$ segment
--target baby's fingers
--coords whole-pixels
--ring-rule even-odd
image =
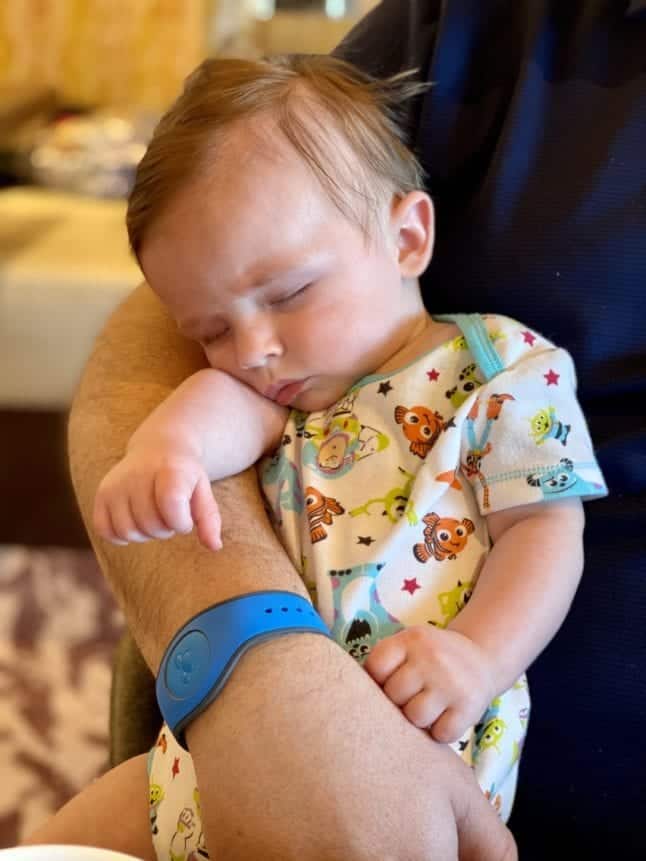
[[[448,707],[432,721],[431,734],[434,739],[441,743],[451,743],[460,739],[468,728],[474,724],[477,719],[471,720],[466,716],[463,710],[453,707]]]
[[[193,518],[191,512],[190,502],[196,482],[197,476],[188,472],[182,472],[175,469],[165,468],[158,471],[155,477],[153,494],[156,507],[163,522],[167,528],[181,534],[187,534],[191,532],[193,527]]]
[[[396,634],[385,638],[374,646],[364,663],[363,667],[378,684],[383,685],[386,681],[404,662],[407,656],[407,649],[405,641]]]
[[[130,505],[133,519],[140,532],[151,539],[169,539],[175,534],[173,529],[168,527],[158,510],[155,498],[154,480],[138,480],[136,487],[130,497]]]
[[[387,697],[395,704],[402,707],[417,695],[424,690],[424,683],[418,671],[409,663],[405,663],[388,678],[383,687],[383,690]]]
[[[118,538],[113,526],[109,508],[107,503],[103,497],[97,494],[94,504],[93,513],[93,523],[94,529],[99,537],[114,544],[123,546],[127,544],[127,541]]]
[[[216,551],[222,549],[221,532],[221,519],[219,509],[212,493],[211,486],[204,472],[196,484],[191,501],[191,510],[197,529],[198,536],[203,545],[212,550]]]
[[[130,497],[127,493],[113,494],[106,499],[106,506],[110,524],[112,537],[107,538],[113,543],[122,545],[131,542],[140,543],[148,540],[148,536],[142,533],[133,515],[130,502]]]
[[[433,737],[439,740],[435,734],[437,723],[446,713],[445,708],[446,702],[439,692],[425,688],[406,703],[403,709],[404,714],[411,723],[420,728],[432,728]],[[449,742],[454,739],[442,739]]]

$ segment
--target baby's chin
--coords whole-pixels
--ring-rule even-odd
[[[300,393],[289,405],[291,409],[295,409],[308,413],[326,410],[342,398],[348,390],[349,385],[343,385],[335,386],[331,384],[326,386],[315,386]]]

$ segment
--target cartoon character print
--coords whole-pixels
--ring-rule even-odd
[[[409,451],[420,458],[425,459],[445,427],[443,417],[440,413],[422,405],[407,407],[398,404],[394,411],[395,422],[402,426],[402,430],[406,439],[410,441]]]
[[[389,445],[390,439],[377,429],[362,425],[354,411],[354,405],[358,393],[355,389],[321,416],[315,416],[305,424],[303,435],[307,440],[303,448],[302,457],[303,464],[308,466],[319,474],[329,478],[336,478],[346,474],[357,461],[383,450]]]
[[[440,626],[445,628],[448,624],[466,605],[470,599],[473,591],[473,580],[463,583],[458,579],[456,586],[452,589],[438,594],[438,599],[444,619]]]
[[[205,845],[205,841],[203,828],[201,825],[196,848],[187,856],[187,861],[203,861],[210,858]],[[195,787],[193,793],[193,799],[195,803],[198,817],[200,824],[202,823],[201,814],[201,802],[200,793],[198,787]]]
[[[430,512],[421,519],[426,524],[423,534],[425,543],[418,543],[413,546],[413,554],[420,563],[425,563],[432,557],[438,561],[455,560],[458,554],[464,550],[467,544],[469,535],[473,533],[475,529],[474,522],[465,517],[460,521],[451,517],[440,517],[436,512]]]
[[[496,697],[487,708],[482,718],[474,728],[475,738],[474,763],[478,760],[482,753],[492,748],[500,752],[499,744],[507,729],[506,723],[500,716],[501,697]]]
[[[417,524],[418,520],[410,496],[415,476],[398,466],[399,471],[407,478],[406,482],[400,486],[394,487],[383,497],[370,499],[363,505],[356,507],[348,512],[351,517],[356,517],[362,515],[370,515],[370,508],[374,505],[379,505],[382,509],[382,515],[387,517],[392,524],[396,523],[402,516],[406,515],[409,524],[413,526]]]
[[[507,728],[506,722],[500,717],[496,717],[486,723],[482,728],[479,741],[480,752],[490,748],[495,748],[500,753],[498,745],[504,734]]]
[[[151,782],[149,788],[149,814],[151,833],[155,835],[158,833],[157,819],[158,817],[159,807],[164,798],[164,791],[162,786],[157,783]]]
[[[561,458],[558,464],[544,472],[536,472],[527,476],[527,484],[540,489],[544,499],[548,500],[555,497],[580,496],[598,494],[601,485],[591,483],[580,477],[574,470],[574,463],[568,458]]]
[[[176,829],[171,840],[169,850],[169,855],[170,861],[188,861],[188,856],[194,847],[193,845],[195,832],[198,825],[196,816],[194,810],[190,807],[184,807],[178,817]]]
[[[333,589],[334,621],[331,631],[333,637],[358,663],[363,663],[376,643],[382,639],[403,629],[403,625],[386,611],[380,601],[378,591],[378,576],[384,565],[371,563],[346,569],[328,571]]]
[[[486,420],[488,424],[493,421],[497,421],[500,415],[505,402],[509,401],[513,401],[516,399],[510,394],[491,394],[487,401],[486,416]]]
[[[322,524],[329,526],[333,524],[333,516],[345,514],[345,508],[335,499],[324,495],[314,487],[309,486],[305,488],[305,506],[311,540],[312,544],[327,538],[327,532]]]
[[[304,497],[301,480],[297,466],[286,455],[283,447],[291,442],[291,438],[287,434],[283,439],[280,449],[269,458],[265,460],[261,469],[261,480],[264,485],[276,484],[275,502],[270,512],[276,524],[280,526],[283,520],[282,511],[293,511],[299,514],[303,511]],[[268,499],[269,494],[265,494]]]
[[[488,509],[490,505],[490,497],[489,486],[482,470],[482,460],[493,450],[489,438],[493,424],[498,420],[506,402],[516,400],[511,394],[491,394],[487,400],[485,424],[478,438],[475,432],[475,424],[479,416],[480,406],[480,397],[476,398],[467,416],[466,423],[466,430],[469,446],[465,460],[461,465],[464,473],[467,478],[477,477],[483,489],[483,508]]]
[[[390,441],[387,435],[369,426],[361,425],[361,429],[359,433],[358,443],[359,443],[356,455],[356,462],[364,458],[381,451],[387,447]]]
[[[464,335],[459,335],[447,343],[447,347],[450,351],[455,352],[464,351],[468,349],[468,344]],[[489,332],[489,340],[493,343],[506,337],[500,330]],[[484,314],[482,319],[488,319]]]
[[[303,462],[322,474],[328,476],[345,474],[354,463],[355,453],[359,446],[360,423],[353,411],[353,405],[344,400],[320,417],[315,417],[305,425],[305,435],[308,440],[303,449]]]
[[[566,445],[568,436],[571,429],[571,425],[562,423],[557,417],[555,410],[551,405],[538,411],[530,420],[530,434],[537,445],[542,445],[547,440],[551,438],[560,442],[564,446]]]
[[[496,790],[494,784],[492,784],[489,789],[486,790],[484,794],[486,799],[488,800],[499,815],[501,815],[502,807],[502,796]]]
[[[451,389],[445,392],[445,396],[455,408],[459,408],[475,390],[484,383],[479,379],[476,372],[477,367],[475,363],[471,363],[463,368],[458,377],[458,384]]]
[[[435,481],[446,483],[450,487],[457,490],[462,490],[462,483],[457,476],[457,470],[453,469],[439,474],[435,477]]]

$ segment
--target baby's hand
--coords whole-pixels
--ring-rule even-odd
[[[394,703],[401,707],[407,718],[417,727],[430,729],[431,734],[437,742],[447,743],[458,740],[469,727],[475,725],[497,692],[494,685],[494,669],[487,654],[470,639],[457,632],[428,625],[417,625],[399,632],[380,641],[372,650],[363,666]]]
[[[128,543],[170,538],[176,533],[187,534],[196,526],[199,539],[205,547],[215,551],[221,549],[221,521],[218,507],[213,497],[208,477],[200,461],[194,456],[158,450],[153,447],[133,448],[103,479],[96,494],[93,517],[95,529],[100,536],[115,544],[123,545]]]

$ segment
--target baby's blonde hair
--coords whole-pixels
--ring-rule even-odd
[[[379,81],[349,64],[327,55],[283,55],[259,61],[236,59],[206,59],[187,79],[182,93],[158,123],[145,155],[139,164],[128,204],[127,223],[130,245],[137,258],[149,229],[180,189],[211,165],[217,156],[221,133],[233,124],[265,113],[313,172],[336,207],[367,234],[378,219],[380,208],[392,198],[424,186],[424,172],[406,143],[401,118],[407,100],[423,92],[427,86],[413,81],[410,72]],[[339,136],[356,159],[356,164],[350,164],[339,146]]]

